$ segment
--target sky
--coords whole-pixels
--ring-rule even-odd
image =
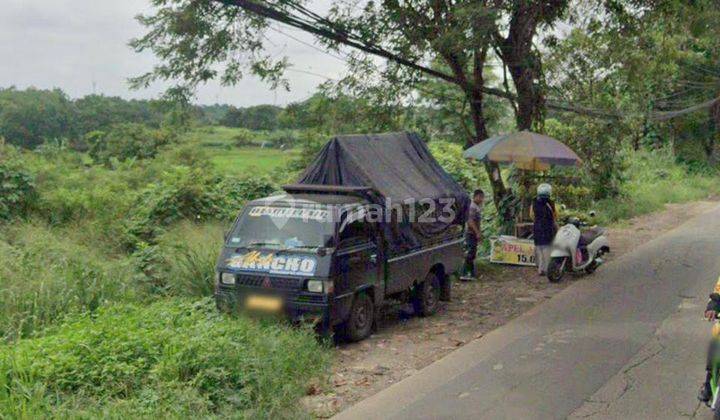
[[[133,19],[137,14],[151,11],[148,0],[0,0],[0,87],[14,87],[60,88],[73,98],[95,93],[128,98],[153,98],[159,96],[166,86],[158,83],[147,89],[135,91],[129,89],[127,78],[148,72],[157,61],[151,53],[137,54],[127,46],[128,41],[143,34],[145,29]],[[306,44],[313,44],[313,38],[290,28],[282,28],[282,32],[302,41],[298,41],[278,32],[268,32],[268,50],[272,55],[287,56],[295,71],[289,71],[286,76],[290,83],[290,92],[283,90],[274,91],[256,78],[248,77],[233,87],[224,87],[217,83],[210,83],[198,89],[196,101],[201,104],[224,103],[240,106],[263,104],[281,105],[306,99],[325,78],[319,76],[338,78],[343,74],[345,63]]]

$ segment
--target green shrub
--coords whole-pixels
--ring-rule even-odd
[[[140,243],[132,256],[133,265],[136,269],[135,282],[143,294],[152,295],[160,294],[178,296],[202,297],[211,296],[214,290],[215,278],[215,265],[223,238],[223,228],[229,227],[224,223],[211,223],[197,224],[190,222],[183,222],[171,227],[159,237],[155,245]]]
[[[161,147],[175,141],[175,132],[165,129],[151,129],[141,124],[131,123],[123,123],[112,126],[107,132],[95,131],[87,134],[85,139],[89,146],[89,153],[96,161],[106,164],[110,163],[114,160],[123,161],[133,159],[147,159],[155,157]]]
[[[129,244],[131,248],[141,241],[152,243],[165,227],[176,221],[184,219],[198,221],[213,217],[222,212],[221,207],[222,203],[217,201],[213,191],[219,180],[198,168],[175,167],[165,173],[160,182],[151,183],[140,192],[131,210],[132,215],[127,224],[127,229]]]
[[[188,220],[198,222],[210,219],[233,219],[246,201],[267,195],[277,188],[270,179],[263,177],[255,177],[241,178],[216,176],[201,168],[175,167],[165,173],[160,181],[149,185],[140,192],[131,210],[131,219],[127,222],[128,245],[132,248],[141,240],[152,244],[165,227],[179,220]]]
[[[93,417],[112,411],[119,417],[151,416],[164,418],[175,413],[186,413],[204,417],[215,415],[248,418],[281,416],[287,418],[299,414],[297,399],[304,394],[308,381],[323,377],[328,368],[328,353],[322,350],[311,332],[278,325],[264,326],[257,322],[220,314],[210,299],[195,302],[170,298],[148,306],[116,305],[101,308],[96,314],[75,316],[38,338],[22,340],[14,345],[0,347],[0,416],[17,417],[19,408],[46,416],[75,417],[81,412]]]
[[[608,222],[625,219],[659,210],[667,203],[676,203],[704,199],[716,194],[720,193],[720,186],[717,181],[717,173],[713,171],[704,171],[690,170],[686,165],[678,163],[670,148],[665,148],[653,151],[642,150],[637,152],[627,149],[623,151],[623,158],[627,163],[627,167],[623,174],[626,181],[622,186],[618,197],[603,199],[596,203],[600,216]]]
[[[443,168],[447,172],[460,184],[467,190],[471,191],[477,188],[488,188],[489,186],[482,164],[476,161],[472,161],[462,157],[463,149],[461,145],[447,142],[435,141],[428,144],[431,153]]]
[[[33,177],[27,172],[21,169],[15,164],[9,161],[4,161],[0,160],[0,220],[7,220],[13,217],[26,215],[36,201],[37,196]]]
[[[217,184],[214,193],[218,201],[222,203],[218,216],[223,219],[228,220],[234,219],[238,214],[244,204],[248,201],[264,197],[270,195],[278,190],[279,186],[270,178],[266,176],[248,176],[244,177],[224,176]]]

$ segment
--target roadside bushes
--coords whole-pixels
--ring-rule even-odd
[[[597,206],[601,217],[607,222],[625,219],[659,210],[667,203],[676,203],[704,199],[720,193],[720,186],[717,181],[717,172],[713,170],[692,170],[686,164],[678,163],[670,147],[665,147],[651,151],[646,150],[634,151],[625,148],[621,153],[628,166],[622,174],[626,180],[622,186],[618,197],[604,199],[597,202]]]
[[[37,200],[37,195],[34,182],[34,178],[27,172],[21,169],[16,165],[9,161],[0,160],[0,220],[7,220],[13,217],[26,215]]]
[[[135,282],[143,293],[149,295],[164,295],[198,297],[212,296],[215,283],[215,264],[218,252],[223,240],[223,231],[228,227],[226,223],[214,222],[199,224],[185,221],[171,227],[158,238],[156,245],[141,243],[132,257],[133,264],[136,268]]]
[[[446,172],[450,174],[454,180],[463,186],[467,191],[471,191],[477,188],[489,188],[486,175],[481,164],[476,161],[470,161],[462,156],[463,150],[462,146],[458,144],[440,141],[435,141],[428,144],[430,151]]]
[[[328,367],[328,353],[323,351],[311,331],[279,325],[265,325],[243,318],[235,318],[218,313],[211,299],[198,301],[168,299],[146,306],[128,304],[103,307],[93,315],[76,315],[39,337],[0,347],[0,416],[14,418],[26,416],[97,417],[110,413],[117,417],[165,417],[183,414],[195,417],[224,416],[251,418],[281,416],[287,418],[299,413],[296,400],[304,394],[308,382],[324,375]]]
[[[140,241],[152,243],[165,227],[180,220],[188,220],[196,222],[212,219],[233,219],[245,201],[269,194],[277,188],[270,179],[263,177],[245,178],[225,177],[209,174],[201,168],[175,167],[163,174],[159,181],[148,185],[138,194],[130,211],[131,217],[127,223],[128,243],[131,249]]]

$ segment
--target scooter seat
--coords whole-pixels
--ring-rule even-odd
[[[583,243],[588,245],[596,239],[601,236],[605,234],[606,230],[603,228],[598,227],[594,227],[589,229],[582,232],[581,235],[581,239]]]

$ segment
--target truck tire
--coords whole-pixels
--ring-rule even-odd
[[[348,319],[343,325],[342,334],[347,341],[355,342],[360,341],[368,337],[371,333],[374,319],[374,305],[371,298],[365,292],[360,292],[355,295]]]
[[[440,301],[448,302],[452,300],[452,280],[450,276],[445,273],[441,282],[441,286]]]
[[[426,275],[425,280],[415,286],[415,292],[412,301],[415,313],[423,317],[430,316],[436,313],[439,305],[441,289],[441,283],[440,279],[436,273],[431,272]]]

